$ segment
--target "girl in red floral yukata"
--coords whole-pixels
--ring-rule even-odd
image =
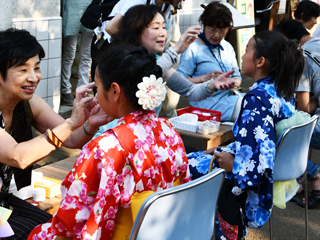
[[[105,131],[102,135],[91,141],[81,152],[73,168],[63,181],[61,186],[62,198],[60,209],[49,222],[38,226],[31,233],[28,239],[32,240],[47,239],[128,239],[134,221],[132,217],[133,200],[138,198],[146,192],[152,192],[173,187],[177,179],[182,183],[188,182],[190,178],[184,146],[180,136],[167,119],[157,118],[155,110],[151,110],[162,102],[166,94],[165,85],[161,80],[162,70],[156,63],[155,55],[148,53],[146,49],[127,46],[118,46],[108,50],[100,59],[96,72],[97,99],[101,107],[110,118],[120,118],[116,127]]]

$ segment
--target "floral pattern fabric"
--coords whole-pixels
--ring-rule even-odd
[[[231,225],[229,224],[222,218],[220,213],[218,212],[217,211],[218,216],[219,226],[221,230],[224,234],[227,239],[230,240],[237,240],[238,238],[238,226],[236,225]]]
[[[245,190],[248,195],[245,208],[246,224],[252,228],[257,228],[262,226],[269,218],[272,210],[273,174],[273,168],[276,149],[276,136],[275,127],[278,122],[284,119],[291,117],[295,112],[294,98],[288,101],[278,96],[273,83],[273,77],[268,77],[257,81],[245,97],[242,103],[242,110],[239,117],[233,127],[233,131],[236,141],[223,148],[218,149],[215,151],[225,151],[231,153],[234,157],[233,174],[228,174],[228,178],[234,177],[235,180],[232,192],[236,195],[241,194]]]
[[[172,187],[174,182],[178,179],[183,183],[188,182],[190,178],[187,159],[181,137],[172,126],[167,119],[157,118],[155,111],[142,111],[129,114],[120,119],[117,127],[107,130],[100,136],[92,140],[81,152],[73,168],[63,181],[61,187],[62,199],[60,208],[49,223],[40,225],[30,234],[29,239],[54,239],[54,235],[67,236],[76,239],[110,239],[114,226],[118,208],[125,208],[130,206],[130,199],[135,192],[142,192],[150,190],[155,191]]]
[[[273,205],[272,201],[273,181],[273,168],[276,149],[276,136],[275,127],[278,122],[284,119],[291,117],[295,112],[294,99],[287,101],[277,95],[273,81],[273,77],[268,77],[257,81],[243,98],[241,111],[237,120],[233,126],[233,131],[235,138],[234,142],[225,147],[220,147],[216,149],[217,153],[223,151],[228,152],[234,156],[233,173],[228,173],[226,177],[230,179],[234,177],[234,185],[232,192],[236,195],[240,195],[242,192],[247,191],[247,196],[245,208],[245,224],[251,228],[257,228],[262,226],[269,219]],[[208,157],[205,156],[201,159],[195,155],[189,160],[191,175],[193,176],[200,173],[206,172],[209,166]],[[214,167],[219,167],[217,160]]]

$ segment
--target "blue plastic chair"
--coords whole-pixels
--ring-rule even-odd
[[[277,149],[274,163],[273,174],[273,181],[286,181],[296,179],[303,175],[304,175],[305,185],[305,197],[306,201],[305,214],[305,239],[308,239],[308,208],[307,204],[308,202],[307,195],[308,191],[307,190],[306,171],[308,156],[309,147],[311,136],[318,119],[318,116],[314,115],[308,122],[291,127],[284,130],[278,140]],[[269,221],[270,239],[273,239],[272,226],[272,214]]]
[[[167,240],[209,239],[214,238],[215,215],[217,202],[221,187],[225,177],[225,170],[221,169],[217,169],[201,177],[176,187],[156,192],[151,195],[145,200],[138,213],[131,232],[130,240],[148,240],[152,239]]]

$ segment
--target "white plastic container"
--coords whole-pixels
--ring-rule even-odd
[[[41,202],[45,200],[46,198],[46,192],[44,188],[34,188],[33,191],[33,200],[37,202]]]

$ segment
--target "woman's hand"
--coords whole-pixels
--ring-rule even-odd
[[[97,100],[97,96],[93,97],[87,94],[92,92],[92,88],[96,85],[94,82],[80,87],[76,89],[76,98],[74,102],[74,105],[71,117],[72,118],[73,113],[77,119],[82,119],[78,121],[83,123],[87,120],[87,128],[88,132],[92,133],[96,132],[99,127],[108,123],[114,120],[114,119],[108,116],[103,110]],[[82,112],[81,116],[78,115]]]
[[[210,72],[204,75],[198,77],[190,78],[186,78],[190,81],[196,84],[205,82],[212,79],[215,79],[220,75],[224,73],[221,71],[213,71],[211,72]]]
[[[106,26],[105,29],[106,32],[111,36],[119,31],[119,28],[120,22],[123,16],[119,13],[117,15],[112,18]]]
[[[181,36],[178,41],[173,48],[178,54],[179,54],[185,51],[194,40],[196,39],[197,35],[201,33],[201,27],[189,27]]]
[[[215,79],[210,81],[208,85],[208,87],[211,91],[220,90],[226,90],[234,87],[235,81],[232,79],[228,77],[234,73],[234,70],[232,70],[225,73],[221,74]]]
[[[215,79],[220,75],[224,73],[221,71],[213,71],[207,74],[206,75],[206,76],[208,80],[213,79]]]
[[[106,124],[114,120],[114,119],[108,116],[103,110],[97,100],[97,96],[95,96],[95,98],[85,107],[87,107],[87,111],[89,111],[89,114],[88,121],[91,126],[98,128],[98,127]]]
[[[73,130],[74,130],[84,124],[84,123],[88,117],[89,117],[90,113],[89,109],[86,107],[86,103],[90,102],[94,98],[90,96],[89,97],[88,93],[92,92],[92,89],[95,84],[94,82],[80,87],[76,89],[76,96],[73,105],[72,113],[70,119],[72,120],[73,124]]]
[[[232,173],[234,161],[234,157],[229,153],[225,152],[220,152],[222,153],[215,152],[214,155],[216,156],[219,163],[219,167],[225,169],[227,173]]]

